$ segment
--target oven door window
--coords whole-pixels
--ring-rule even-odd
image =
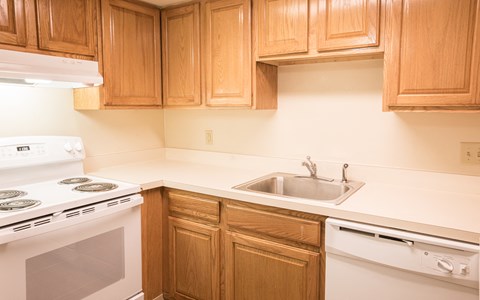
[[[122,227],[39,255],[26,260],[26,300],[74,300],[84,298],[124,278],[125,272],[124,228]]]

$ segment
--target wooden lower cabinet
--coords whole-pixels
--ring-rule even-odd
[[[227,232],[225,236],[225,265],[226,299],[231,300],[235,299],[264,300],[293,299],[304,300],[312,300],[319,299],[319,258],[320,254],[306,250],[300,249],[266,240],[250,237],[246,235]]]
[[[169,294],[178,300],[183,299],[216,300],[220,298],[220,261],[219,238],[220,230],[221,229],[173,217],[169,217],[169,247],[170,251],[169,255],[170,265],[170,289]]]
[[[168,233],[164,232],[163,282],[165,299],[214,300],[220,299],[233,300],[276,300],[280,299],[297,300],[324,300],[324,291],[323,230],[325,217],[306,213],[248,203],[206,195],[167,188],[164,193],[164,227],[168,228]]]

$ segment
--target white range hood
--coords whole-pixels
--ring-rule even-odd
[[[72,88],[92,86],[97,86],[103,84],[103,79],[98,70],[98,62],[93,61],[30,53],[5,50],[0,50],[0,83],[15,84],[20,84],[30,86]]]

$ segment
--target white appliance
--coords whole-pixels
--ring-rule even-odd
[[[84,147],[79,137],[13,137],[0,139],[0,298],[20,300],[63,300],[84,299],[88,300],[125,299],[143,300],[141,258],[141,229],[140,206],[143,202],[138,185],[85,175],[83,171]]]
[[[329,218],[326,222],[326,300],[346,300],[350,299],[363,300],[379,299],[384,300],[479,300],[479,246],[472,244],[408,232],[375,226]]]
[[[103,84],[103,78],[99,73],[99,69],[98,62],[86,60],[22,52],[6,50],[0,50],[0,83],[18,84],[34,86],[54,87],[73,88],[91,86],[97,86]]]

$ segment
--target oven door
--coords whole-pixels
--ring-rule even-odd
[[[84,299],[88,300],[125,299],[143,299],[141,292],[141,229],[140,206],[136,205],[107,215],[74,225],[65,227],[0,245],[0,291],[2,299],[29,300],[67,300]]]

